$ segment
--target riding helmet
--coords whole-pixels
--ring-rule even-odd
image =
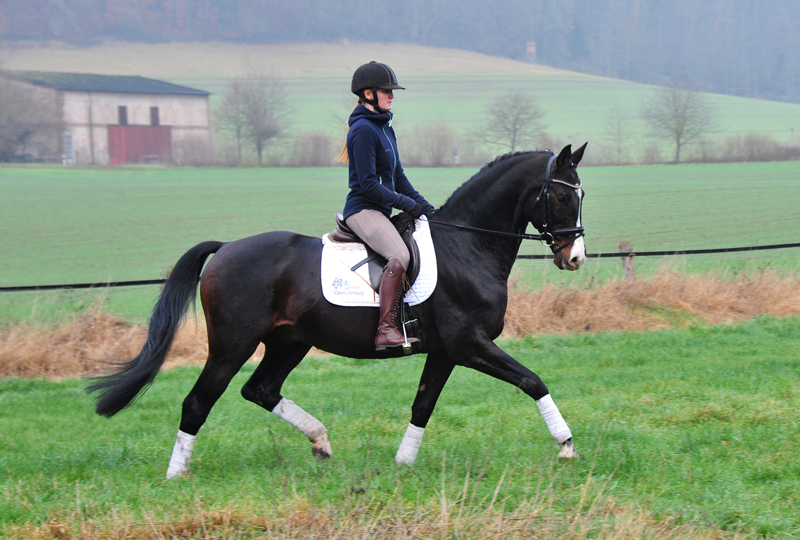
[[[357,68],[352,77],[351,88],[352,93],[358,95],[362,90],[376,88],[386,90],[406,89],[399,85],[394,71],[386,64],[372,61]]]

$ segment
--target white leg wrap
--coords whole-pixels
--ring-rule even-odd
[[[290,400],[283,398],[281,400],[271,412],[295,427],[302,433],[312,442],[316,441],[320,437],[326,434],[327,431],[324,425]]]
[[[403,465],[410,465],[415,462],[425,429],[409,424],[403,439],[396,455],[396,463]]]
[[[188,471],[196,436],[187,434],[179,430],[177,434],[176,442],[173,451],[166,474],[166,479],[170,479]]]
[[[572,437],[570,430],[563,418],[558,408],[555,404],[551,396],[549,394],[536,402],[550,432],[556,443],[561,444]]]

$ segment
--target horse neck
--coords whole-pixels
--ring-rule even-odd
[[[527,224],[521,208],[531,191],[541,187],[541,179],[531,183],[530,177],[513,170],[510,166],[493,178],[489,177],[465,184],[436,214],[434,219],[465,226],[507,233],[523,233]],[[521,240],[482,233],[473,232],[468,234],[472,245],[479,251],[484,259],[482,263],[497,269],[507,278],[518,253]]]

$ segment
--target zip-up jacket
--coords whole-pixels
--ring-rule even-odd
[[[347,196],[343,213],[345,219],[361,210],[369,209],[378,210],[390,218],[393,207],[408,212],[414,209],[416,202],[425,207],[431,206],[413,187],[404,173],[398,154],[395,134],[391,126],[391,112],[381,113],[373,112],[362,104],[355,108],[349,118],[350,129],[347,138],[347,147],[349,155],[349,185],[350,191]]]

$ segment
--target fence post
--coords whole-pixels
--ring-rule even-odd
[[[632,255],[633,249],[630,241],[625,240],[618,243],[618,248],[620,253],[628,255],[621,257],[625,280],[629,281],[635,281],[635,270],[634,255]]]

